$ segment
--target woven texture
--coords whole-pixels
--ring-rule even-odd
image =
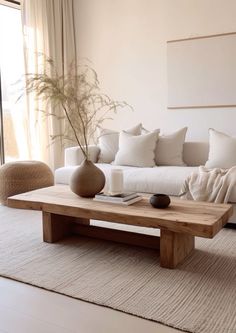
[[[84,300],[109,307],[155,321],[190,332],[219,333],[235,332],[236,328],[236,231],[224,229],[212,240],[197,239],[195,253],[175,270],[164,269],[159,267],[158,253],[152,250],[84,238],[73,237],[59,243],[49,244],[42,242],[41,217],[40,212],[18,210],[0,206],[0,274],[4,276]]]
[[[51,186],[54,184],[54,177],[52,172],[48,166],[44,163],[39,161],[18,161],[7,163],[0,167],[0,202],[6,205],[7,203],[7,197],[33,190],[40,188]]]

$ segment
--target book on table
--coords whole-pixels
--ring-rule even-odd
[[[97,199],[107,201],[122,202],[127,201],[135,198],[140,196],[135,192],[128,192],[117,194],[111,194],[107,192],[108,193],[102,192],[95,195],[96,200]]]
[[[122,205],[123,205],[127,206],[139,201],[142,200],[142,196],[137,196],[129,200],[123,201],[117,201],[106,199],[108,200],[100,199],[95,197],[93,200],[98,202],[107,203]]]

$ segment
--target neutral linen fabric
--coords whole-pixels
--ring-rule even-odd
[[[160,135],[159,139],[158,139],[156,147],[155,156],[156,164],[158,165],[181,166],[185,165],[184,161],[183,160],[183,147],[187,130],[187,126],[171,134],[164,134]]]
[[[122,131],[119,137],[119,149],[115,157],[114,165],[123,165],[139,167],[151,167],[155,166],[155,160],[154,162],[155,157],[154,152],[158,138],[159,133],[156,131],[146,134],[135,136],[131,135],[126,132]]]
[[[196,251],[174,270],[164,269],[159,266],[159,255],[157,251],[94,239],[73,237],[53,244],[43,243],[41,225],[41,212],[18,210],[0,206],[0,275],[80,299],[115,309],[141,317],[159,322],[188,332],[199,333],[223,333],[234,332],[236,325],[236,281],[235,277],[236,267],[236,231],[223,229],[214,239],[196,239]]]
[[[145,168],[125,166],[118,166],[123,170],[124,182],[124,191],[151,193],[164,193],[170,195],[177,195],[179,194],[185,180],[192,172],[198,170],[198,167],[170,167],[166,166]],[[69,166],[67,167],[60,168],[55,171],[55,183],[68,185],[70,178],[72,174],[76,168],[76,166]],[[94,164],[101,169],[104,173],[106,177],[106,183],[108,184],[111,170],[114,166],[107,164],[98,163]],[[235,198],[236,201],[236,195]]]
[[[236,138],[234,137],[229,136],[221,132],[217,131],[213,129],[209,129],[209,144],[210,144],[208,161],[206,162],[205,166],[208,168],[231,168],[232,166],[236,166]]]
[[[118,152],[119,146],[119,132],[112,130],[100,127],[99,126],[97,130],[98,136],[98,146],[100,149],[99,160],[98,158],[99,163],[110,163],[114,161],[116,153]],[[126,130],[124,131],[126,132],[133,135],[141,135],[142,125],[141,123],[133,127]]]
[[[165,166],[146,168],[123,166],[118,166],[123,169],[124,183],[124,191],[132,191],[148,193],[162,193],[175,196],[179,195],[186,179],[194,172],[198,172],[198,167],[190,167],[182,166],[184,167]],[[57,169],[55,173],[55,184],[64,184],[68,185],[70,178],[72,174],[76,168],[76,166],[70,166]],[[111,164],[105,164],[97,163],[96,166],[100,168],[104,173],[106,177],[106,183],[109,187],[109,177],[112,166]],[[232,190],[230,197],[230,202],[236,203],[236,185]]]
[[[84,156],[80,147],[78,146],[74,146],[76,147],[72,147],[65,149],[65,166],[76,166],[80,165],[83,161],[84,160]],[[88,159],[95,163],[97,162],[100,149],[98,146],[94,145],[89,145],[88,148]]]
[[[209,152],[209,143],[207,142],[185,142],[183,146],[183,159],[184,163],[188,166],[196,166],[205,165],[206,162],[208,158]]]
[[[68,72],[70,67],[71,63],[76,61],[75,26],[73,12],[73,0],[48,0],[44,1],[32,0],[21,0],[22,23],[24,38],[25,72],[33,74],[42,74],[48,65],[45,61],[45,56],[53,59],[58,73],[62,75]],[[50,140],[50,136],[63,133],[63,122],[55,117],[45,117],[44,113],[37,111],[46,109],[50,113],[50,105],[43,102],[38,102],[33,93],[27,96],[26,112],[28,140],[29,158],[41,160],[50,165],[52,169],[56,168],[63,165],[63,151],[60,140],[55,140],[53,144]],[[62,110],[53,108],[53,112],[61,115]]]
[[[209,151],[209,146],[208,142],[185,142],[183,149],[183,159],[187,166],[195,166],[204,165],[208,159]],[[83,160],[83,155],[81,150],[79,146],[74,147],[65,148],[65,166],[79,165]],[[89,147],[90,159],[94,162],[98,162],[98,157],[100,153],[100,147],[95,145],[90,145]],[[145,132],[148,133],[150,132]]]
[[[182,195],[182,199],[194,200],[199,201],[205,201],[219,203],[227,203],[231,196],[232,191],[236,186],[236,166],[229,169],[222,169],[216,168],[212,169],[208,169],[204,166],[200,166],[197,172],[193,172],[186,180],[181,191]]]
[[[206,162],[208,158],[209,152],[209,146],[208,142],[185,142],[183,148],[183,159],[187,166],[197,166],[204,165]],[[73,147],[72,149],[70,148],[66,148],[65,151],[65,156],[67,156],[67,150],[69,150],[68,156],[69,155],[71,156],[70,157],[66,162],[68,166],[71,165],[77,165],[73,164],[78,160],[77,164],[81,163],[81,159],[77,156],[81,156],[80,148],[78,147]],[[95,150],[94,146],[91,146],[91,150]],[[150,133],[146,131],[145,133]],[[101,149],[98,147],[97,145],[98,149]],[[94,157],[96,157],[95,154]]]

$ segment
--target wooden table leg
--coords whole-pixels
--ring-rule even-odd
[[[56,242],[72,234],[73,234],[73,228],[75,224],[75,223],[86,224],[88,225],[90,223],[89,219],[78,218],[74,217],[67,216],[55,214],[42,211],[43,217],[43,241],[46,242],[51,243]]]
[[[172,231],[161,229],[160,246],[160,266],[165,268],[169,268],[173,269],[189,255],[194,248],[195,241],[194,236],[186,234],[172,232]]]

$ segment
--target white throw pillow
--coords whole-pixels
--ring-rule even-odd
[[[171,134],[165,135],[160,135],[157,144],[155,152],[155,160],[157,165],[179,166],[181,166],[185,165],[184,161],[183,160],[183,147],[187,130],[187,126]]]
[[[234,137],[229,136],[221,132],[217,131],[213,129],[209,129],[209,153],[208,160],[205,165],[208,168],[231,168],[231,167],[236,165],[236,138]]]
[[[119,139],[119,149],[116,155],[114,163],[116,165],[125,165],[139,167],[151,167],[155,166],[155,157],[154,150],[155,152],[156,143],[158,139],[158,131],[157,131],[142,135],[134,136],[124,131],[121,131]]]
[[[100,149],[100,152],[98,160],[99,163],[111,163],[115,158],[116,153],[118,152],[119,146],[119,132],[113,130],[101,128],[102,127],[98,127],[97,131],[98,133],[98,145]],[[129,129],[125,130],[126,132],[131,134],[134,135],[141,135],[142,125],[141,123]]]

